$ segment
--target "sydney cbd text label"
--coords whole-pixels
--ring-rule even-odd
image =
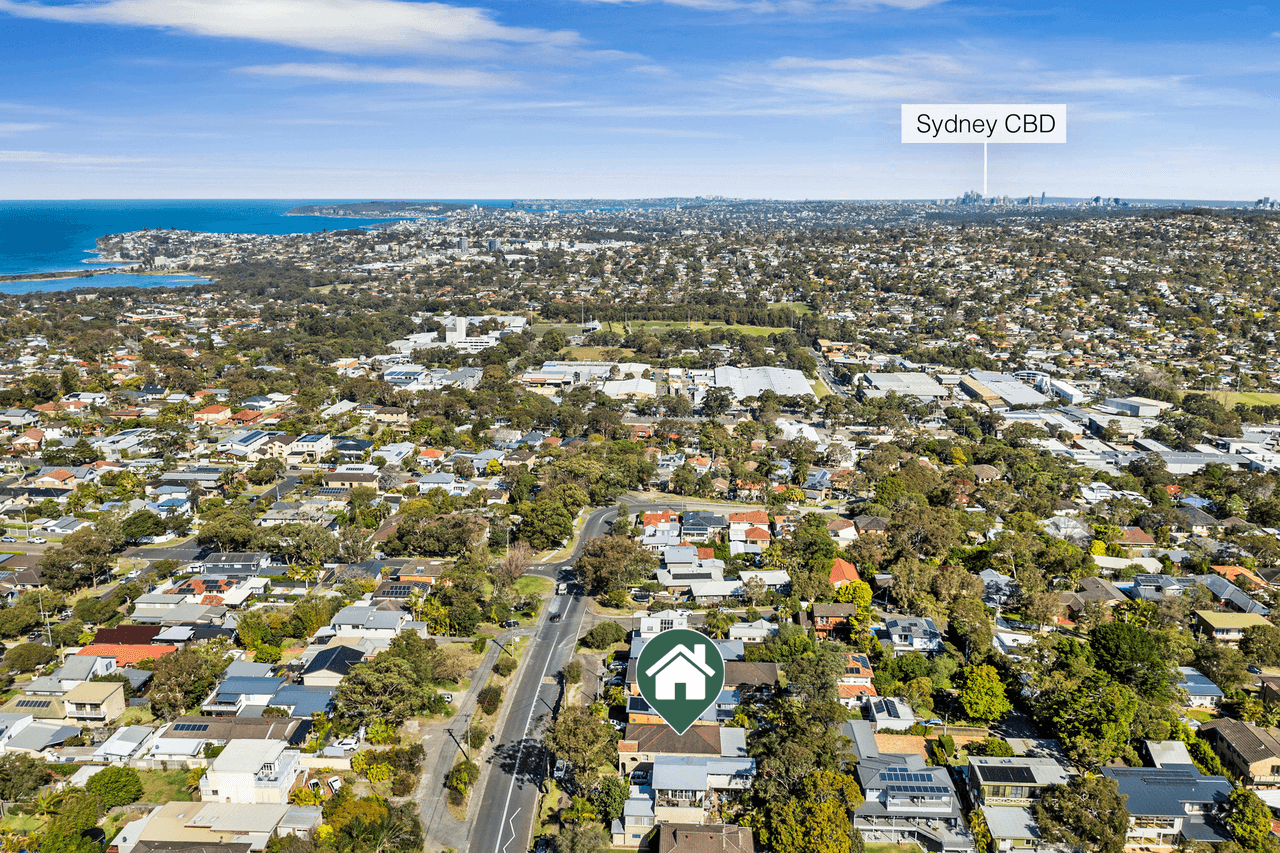
[[[1066,106],[1062,104],[903,104],[902,110],[901,142],[909,143],[1066,143]]]

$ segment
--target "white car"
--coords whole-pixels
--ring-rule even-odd
[[[47,540],[42,537],[31,537],[26,539],[26,543],[31,544],[47,544]]]
[[[343,781],[340,776],[335,775],[330,777],[326,780],[327,784],[331,791],[335,794],[343,787]]]
[[[352,737],[344,738],[336,742],[336,746],[345,750],[356,748],[358,742],[356,738]]]
[[[440,694],[446,703],[452,704],[453,700],[453,694],[445,692]]]
[[[568,766],[566,761],[563,759],[558,759],[552,774],[554,780],[561,781],[565,778]]]

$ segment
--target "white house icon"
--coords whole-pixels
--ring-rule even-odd
[[[671,649],[658,661],[647,669],[645,676],[655,678],[655,700],[676,700],[675,689],[676,684],[684,684],[684,700],[704,700],[706,679],[714,676],[716,671],[706,664],[706,644],[696,644],[692,651],[683,643]]]

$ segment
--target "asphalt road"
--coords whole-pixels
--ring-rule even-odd
[[[293,490],[301,480],[301,476],[295,475],[289,475],[284,477],[282,481],[271,488],[263,492],[259,500],[269,506],[276,501]]]
[[[546,754],[541,745],[543,729],[557,709],[561,694],[559,671],[572,659],[589,601],[579,583],[570,583],[568,595],[553,595],[543,611],[524,654],[519,675],[506,692],[506,701],[512,703],[487,760],[480,789],[469,810],[470,842],[465,849],[479,853],[517,853],[528,849],[536,819],[537,799],[548,771]],[[617,512],[616,506],[596,510],[588,516],[570,559],[537,566],[530,572],[565,581],[573,576],[572,568],[586,541],[609,533]],[[550,621],[551,614],[561,614],[558,622]],[[428,796],[441,796],[435,790]]]

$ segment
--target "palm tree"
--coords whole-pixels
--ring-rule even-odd
[[[598,815],[591,803],[585,797],[573,796],[571,805],[562,810],[561,815],[562,822],[580,823],[596,820]]]
[[[205,773],[204,768],[197,767],[189,769],[186,782],[186,789],[194,793],[199,791],[201,782]]]
[[[735,617],[719,609],[707,610],[704,619],[704,627],[712,638],[721,639],[725,638],[731,626],[737,622]]]

